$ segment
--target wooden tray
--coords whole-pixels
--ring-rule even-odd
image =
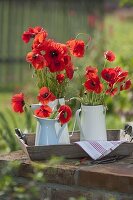
[[[79,132],[75,132],[71,138],[70,136],[71,142],[71,144],[67,144],[61,145],[63,144],[57,145],[39,146],[35,146],[35,134],[26,134],[25,137],[27,144],[21,139],[19,137],[17,134],[15,134],[18,142],[20,145],[23,151],[28,155],[31,160],[43,160],[48,159],[53,156],[62,156],[65,158],[76,158],[89,157],[87,153],[80,147],[76,144],[74,144],[74,142],[79,141]],[[130,155],[133,151],[133,143],[127,142],[125,142],[118,147],[112,152],[107,156],[120,155]],[[108,130],[107,132],[107,136],[108,140],[119,140],[119,136],[120,132],[119,130]]]

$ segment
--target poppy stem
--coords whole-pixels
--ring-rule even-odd
[[[107,60],[106,59],[104,63],[103,70],[106,66]]]
[[[86,33],[78,33],[76,37],[75,38],[76,40],[79,36],[80,35],[84,35],[88,36],[90,35]],[[89,37],[89,38],[90,38],[91,37]]]

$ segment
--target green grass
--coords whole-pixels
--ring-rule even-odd
[[[11,96],[11,92],[0,92],[0,100],[1,104],[0,111],[5,111],[5,108],[10,108]]]
[[[35,119],[31,117],[31,113],[27,114],[23,113],[22,114],[16,113],[14,113],[11,107],[11,100],[13,93],[5,92],[1,92],[0,95],[0,100],[1,104],[0,115],[0,151],[3,152],[7,152],[11,150],[15,150],[17,147],[17,143],[15,143],[15,132],[15,128],[19,128],[23,131],[28,132],[26,131],[31,132],[35,131]]]

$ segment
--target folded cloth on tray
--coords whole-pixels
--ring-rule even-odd
[[[79,141],[74,143],[78,144],[92,159],[96,160],[102,158],[107,155],[115,149],[120,145],[126,141]]]

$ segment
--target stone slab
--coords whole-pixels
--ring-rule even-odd
[[[47,183],[57,184],[71,186],[82,187],[86,189],[92,189],[105,190],[113,192],[127,193],[128,194],[133,195],[133,156],[130,156],[114,163],[106,164],[91,164],[90,160],[85,159],[79,160],[80,159],[73,160],[75,159],[64,160],[62,163],[54,165],[53,164],[44,168],[44,176],[46,179]],[[0,155],[0,163],[6,161],[12,161],[16,160],[21,161],[21,164],[19,176],[27,177],[27,173],[31,172],[34,173],[34,170],[32,170],[32,161],[30,161],[26,154],[21,151],[22,150],[15,152],[14,152],[4,155]],[[39,163],[44,163],[47,161],[42,161],[40,162],[36,162]]]

